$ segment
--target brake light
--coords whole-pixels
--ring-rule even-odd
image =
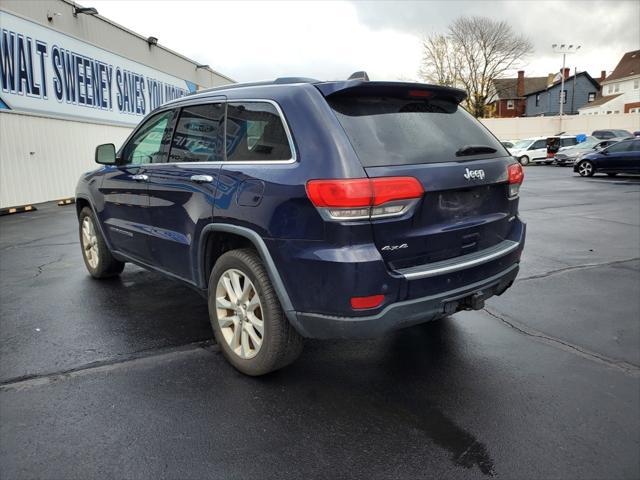
[[[380,294],[379,295],[375,295],[363,297],[352,297],[350,302],[353,309],[366,309],[378,307],[384,300],[384,295]]]
[[[408,97],[419,98],[430,98],[433,96],[433,92],[432,92],[425,90],[409,90],[408,95],[410,96]]]
[[[412,177],[382,177],[371,179],[367,178],[351,179],[309,180],[306,187],[308,197],[324,217],[331,220],[355,220],[403,215],[425,192],[418,180]]]
[[[519,188],[523,181],[524,177],[524,172],[523,168],[520,163],[516,163],[508,166],[509,197],[516,197],[519,193]]]

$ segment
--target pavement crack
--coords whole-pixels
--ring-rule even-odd
[[[524,335],[534,338],[547,344],[582,357],[613,368],[621,371],[634,377],[640,377],[640,366],[624,361],[619,360],[605,356],[582,347],[527,327],[520,323],[491,311],[486,306],[483,310],[490,316],[498,320],[514,330]]]
[[[633,257],[625,259],[607,262],[585,264],[569,266],[553,270],[540,274],[533,275],[525,277],[517,278],[515,283],[537,279],[545,278],[557,274],[572,271],[609,266],[640,260],[640,257]]]
[[[140,361],[157,361],[161,359],[203,350],[212,351],[217,351],[218,347],[212,339],[176,346],[155,348],[138,351],[121,357],[113,357],[108,359],[95,361],[75,367],[54,372],[31,374],[15,377],[0,381],[0,392],[7,390],[16,390],[53,383],[62,380],[88,374],[109,371]]]
[[[37,271],[35,275],[31,278],[34,279],[40,276],[44,271],[45,267],[46,267],[59,262],[63,259],[64,256],[61,256],[55,260],[36,266]]]

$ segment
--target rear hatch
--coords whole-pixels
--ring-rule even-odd
[[[459,105],[465,94],[458,90],[417,84],[362,82],[352,87],[340,89],[326,88],[326,98],[346,133],[368,177],[415,177],[421,184],[425,192],[409,211],[399,217],[371,219],[375,244],[391,269],[400,269],[441,261],[487,249],[498,244],[508,238],[516,208],[515,202],[509,197],[508,168],[514,161],[502,144],[483,126]]]

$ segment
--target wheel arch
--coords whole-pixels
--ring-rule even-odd
[[[288,317],[292,316],[294,309],[281,277],[264,241],[259,234],[249,228],[231,224],[216,223],[207,225],[202,230],[199,241],[198,254],[198,276],[197,280],[201,288],[205,290],[208,288],[208,277],[218,255],[230,249],[225,249],[224,244],[233,245],[235,249],[249,246],[255,248],[263,262],[283,310]]]

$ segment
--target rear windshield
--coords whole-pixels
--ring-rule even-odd
[[[439,99],[419,100],[369,96],[330,97],[327,99],[348,136],[363,166],[382,166],[462,161],[510,155],[505,148],[476,120],[470,114],[453,102]],[[456,156],[456,152],[468,145],[491,147],[497,153]]]

